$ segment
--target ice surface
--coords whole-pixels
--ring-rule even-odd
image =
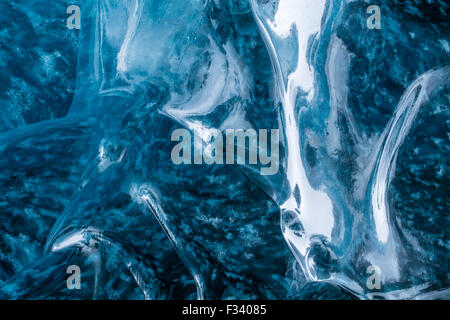
[[[449,298],[448,188],[450,71],[448,4],[444,1],[409,1],[281,0],[123,0],[82,0],[82,23],[78,44],[74,39],[79,31],[65,30],[65,1],[56,1],[50,12],[42,0],[2,2],[2,23],[0,61],[2,67],[0,103],[0,296],[10,298],[196,299],[385,298]],[[199,123],[203,128],[234,129],[281,129],[281,169],[275,176],[261,176],[255,167],[243,165],[175,165],[171,160],[171,132],[183,127],[198,135]],[[377,3],[382,11],[381,30],[368,30],[366,7]],[[66,268],[77,264],[82,270],[82,290],[68,290]],[[374,269],[380,278],[380,289],[367,286]]]

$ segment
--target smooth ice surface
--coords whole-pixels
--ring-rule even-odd
[[[0,63],[2,67],[0,101],[0,298],[108,299],[240,299],[449,298],[449,243],[448,192],[450,72],[449,6],[446,1],[345,0],[81,0],[82,30],[68,30],[65,25],[67,1],[22,0],[1,2]],[[182,127],[199,136],[206,129],[280,129],[280,171],[274,176],[261,176],[258,165],[175,165],[171,160],[171,132]],[[71,265],[79,265],[82,271],[82,290],[68,290],[66,268]],[[378,5],[381,10],[381,30],[367,28],[368,5]],[[380,280],[380,288],[369,286],[374,271]],[[193,148],[207,147],[208,140]]]

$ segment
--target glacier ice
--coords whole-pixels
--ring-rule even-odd
[[[448,3],[436,0],[424,5],[413,1],[374,1],[382,8],[381,30],[366,28],[368,1],[344,0],[82,0],[82,23],[77,46],[72,38],[75,31],[62,30],[41,8],[43,0],[23,1],[0,4],[6,13],[26,12],[26,27],[39,37],[32,41],[26,32],[10,41],[15,25],[10,23],[0,37],[4,92],[0,97],[0,296],[9,298],[158,299],[224,299],[349,298],[376,299],[449,298],[448,183],[447,177],[450,67]],[[171,132],[182,127],[198,135],[199,124],[210,129],[281,129],[281,167],[277,175],[263,177],[253,165],[174,165],[171,160]],[[79,265],[83,273],[82,289],[75,292],[65,288],[68,265]],[[20,58],[35,67],[28,70],[16,67]],[[53,32],[41,33],[43,20]],[[64,9],[63,1],[55,7]]]

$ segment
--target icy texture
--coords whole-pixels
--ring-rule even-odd
[[[6,26],[0,35],[2,75],[0,119],[0,296],[6,298],[199,299],[374,298],[449,298],[448,182],[450,74],[449,6],[446,1],[252,0],[147,0],[87,0],[82,2],[82,26],[77,49],[73,38],[78,31],[65,30],[65,2],[58,0],[50,12],[42,0],[1,3]],[[281,169],[277,175],[262,177],[256,167],[232,165],[174,165],[171,160],[171,131],[184,127],[198,134],[199,123],[208,128],[281,128]],[[366,8],[373,3],[382,7],[382,30],[368,30]],[[82,290],[66,289],[67,266],[76,264],[82,268]],[[380,269],[381,289],[367,287],[370,266]],[[27,17],[12,23],[15,14]]]

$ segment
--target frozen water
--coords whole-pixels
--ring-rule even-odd
[[[42,0],[3,2],[0,62],[3,67],[0,118],[0,293],[6,298],[204,299],[369,298],[449,298],[448,188],[450,69],[448,2],[444,1],[256,0],[124,0],[87,0],[81,2],[82,24],[77,43],[74,38],[79,31],[64,29],[68,2],[56,1],[50,12]],[[171,132],[181,127],[197,134],[200,123],[204,128],[233,129],[281,129],[280,170],[275,176],[261,176],[253,165],[175,165],[171,160]],[[68,290],[66,268],[71,265],[79,265],[82,271],[82,290]],[[381,29],[367,28],[367,6],[374,4],[381,8]]]

